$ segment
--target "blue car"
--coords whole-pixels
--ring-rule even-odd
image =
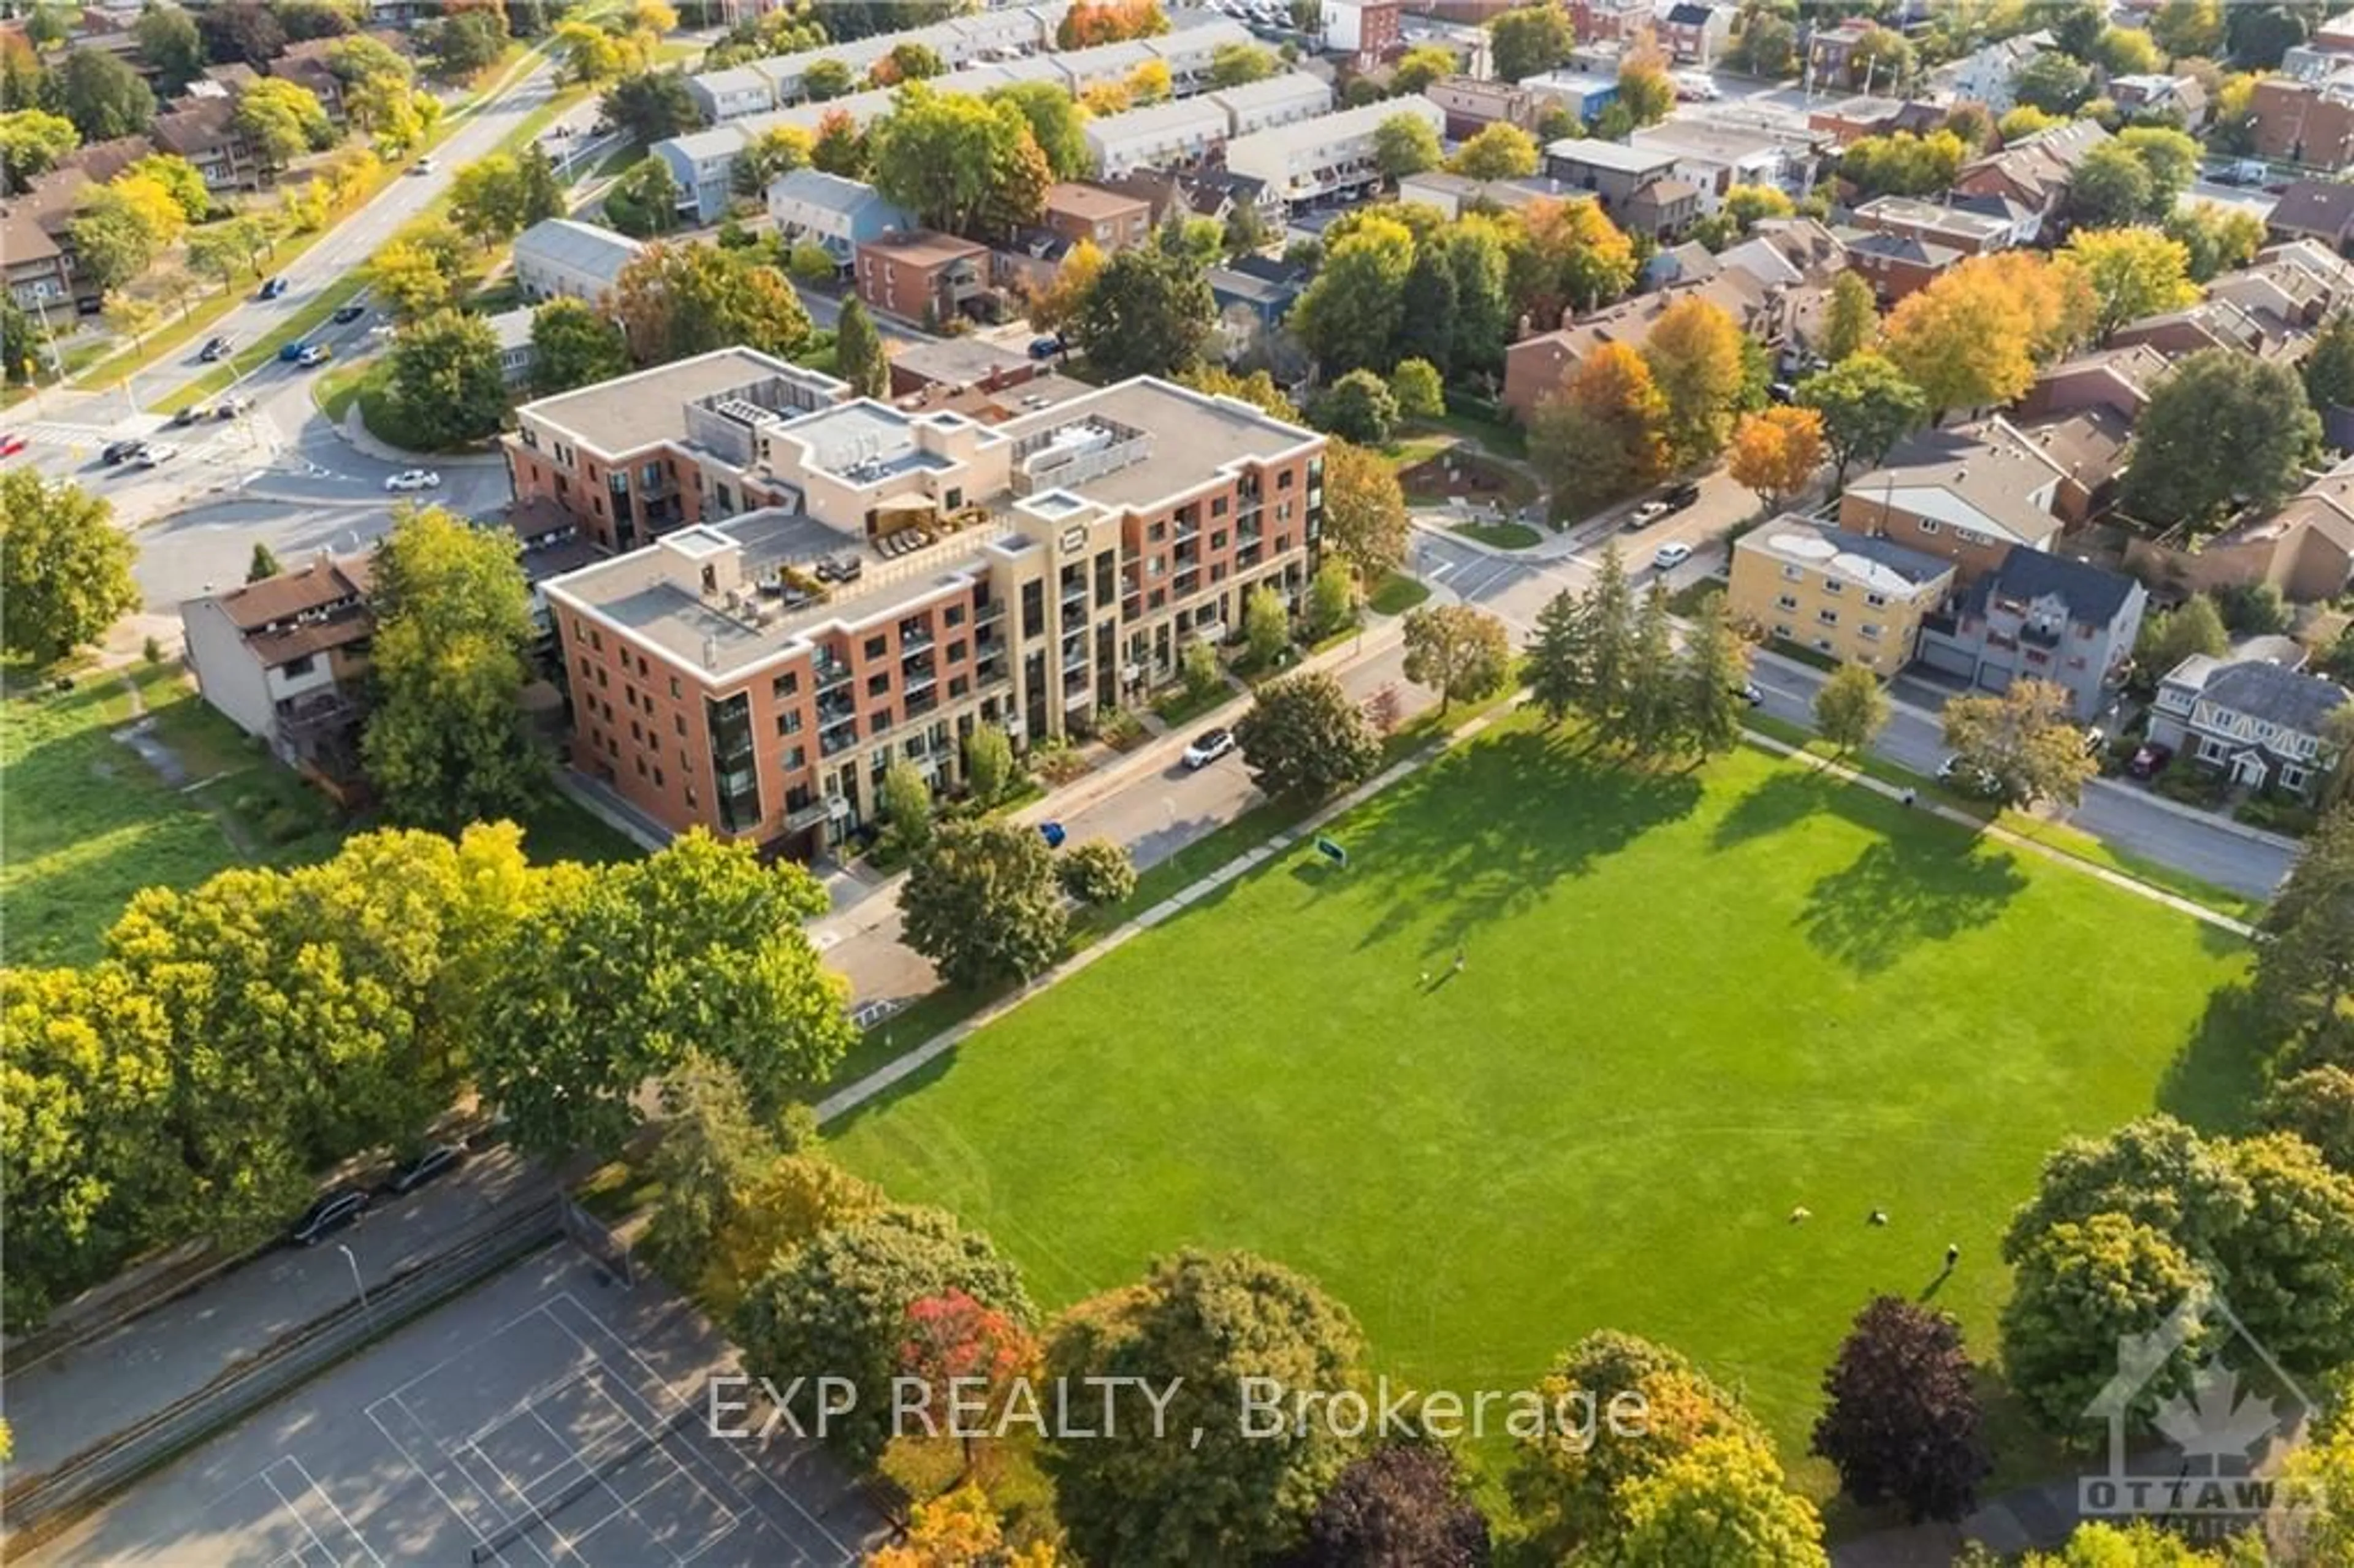
[[[1065,843],[1067,834],[1063,823],[1049,821],[1039,825],[1042,835],[1050,849],[1059,849]]]
[[[297,340],[282,345],[277,355],[280,362],[290,363],[298,363],[310,346],[305,341]]]

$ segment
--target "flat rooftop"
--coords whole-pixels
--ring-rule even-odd
[[[1272,460],[1318,439],[1315,432],[1280,421],[1248,405],[1140,377],[1006,421],[998,431],[1017,440],[1096,416],[1151,436],[1149,453],[1133,461],[1071,487],[1089,500],[1118,506],[1149,505],[1201,486],[1222,468],[1248,460]]]
[[[518,413],[571,436],[593,450],[609,456],[635,451],[663,441],[686,442],[685,408],[692,402],[776,376],[809,381],[813,373],[740,344],[522,405]]]
[[[814,412],[773,428],[773,440],[799,441],[807,452],[806,467],[855,482],[871,483],[909,472],[945,470],[954,465],[946,458],[917,449],[916,434],[917,418],[880,402],[858,401]]]

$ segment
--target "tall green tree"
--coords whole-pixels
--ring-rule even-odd
[[[1062,951],[1067,927],[1050,852],[1035,830],[1010,822],[983,821],[944,823],[911,867],[900,898],[907,942],[931,961],[950,984],[970,989],[1031,979],[1051,967]]]
[[[2354,310],[2335,312],[2317,335],[2301,368],[2307,397],[2317,412],[2326,413],[2333,408],[2354,407]]]
[[[1659,756],[1676,748],[1681,742],[1681,696],[1678,684],[1671,621],[1664,582],[1655,575],[1640,602],[1634,620],[1625,701],[1615,721],[1605,725],[1605,733],[1643,756]]]
[[[933,801],[929,787],[922,773],[904,758],[893,762],[885,772],[878,791],[880,810],[890,843],[905,853],[920,853],[930,842],[933,830]]]
[[[1361,223],[1349,235],[1329,248],[1323,264],[1288,318],[1290,328],[1317,358],[1328,377],[1363,367],[1385,374],[1395,359],[1405,287],[1416,258],[1413,234],[1402,224],[1378,217]]]
[[[2272,1018],[2293,1040],[2311,1041],[2354,1026],[2354,802],[2342,802],[2326,811],[2260,924],[2268,940],[2259,946],[2253,990]]]
[[[375,698],[362,744],[366,769],[393,820],[450,831],[519,810],[532,800],[544,781],[547,762],[529,732],[520,703],[537,635],[514,540],[501,532],[481,530],[439,507],[427,507],[398,520],[375,552],[372,594],[378,620],[372,645]]]
[[[1695,295],[1670,306],[1653,324],[1641,351],[1664,404],[1662,429],[1673,466],[1681,467],[1716,456],[1729,438],[1744,379],[1742,333],[1730,315],[1720,307]]]
[[[1108,262],[1087,293],[1068,330],[1092,367],[1108,381],[1139,375],[1178,376],[1200,362],[1217,313],[1202,269],[1189,258],[1170,255],[1158,246],[1138,246],[1120,252]]]
[[[1580,607],[1580,662],[1585,685],[1580,702],[1604,735],[1615,734],[1632,704],[1638,678],[1635,636],[1636,608],[1634,595],[1614,539],[1606,545],[1596,576],[1582,598]]]
[[[1449,604],[1410,610],[1403,622],[1405,655],[1404,672],[1407,679],[1436,691],[1440,698],[1440,715],[1445,715],[1454,701],[1477,702],[1499,691],[1511,677],[1512,663],[1510,641],[1500,620],[1469,604]]]
[[[496,971],[480,980],[482,1012],[470,1056],[481,1094],[508,1115],[516,1146],[537,1158],[558,1160],[578,1150],[611,1153],[640,1126],[642,1086],[676,1071],[693,1051],[737,1075],[756,1121],[775,1127],[790,1101],[831,1073],[857,1035],[846,1014],[847,984],[822,966],[804,925],[827,907],[826,893],[805,868],[786,860],[764,866],[749,843],[720,843],[698,828],[643,860],[554,870],[503,948]]]
[[[1884,726],[1892,712],[1890,701],[1877,675],[1870,669],[1855,663],[1842,663],[1818,691],[1813,708],[1817,731],[1833,745],[1838,755],[1843,758],[1865,747]]]
[[[720,246],[656,243],[631,261],[620,274],[611,304],[635,360],[642,365],[659,365],[739,344],[780,357],[791,357],[808,342],[813,329],[806,309],[780,274],[741,251]]]
[[[1003,796],[1015,777],[1016,764],[1010,741],[1002,730],[990,725],[977,726],[964,744],[965,782],[973,799],[984,806],[993,803]]]
[[[854,295],[843,302],[836,328],[836,370],[858,396],[882,398],[889,394],[889,362],[882,339],[863,302]]]
[[[389,394],[398,407],[402,428],[422,444],[438,449],[495,435],[510,404],[496,336],[483,317],[445,309],[400,328],[387,359]]]
[[[2264,1100],[2263,1117],[2265,1126],[2300,1138],[2339,1173],[2354,1176],[2354,1070],[2332,1065],[2307,1068],[2276,1083]]]
[[[1585,633],[1581,603],[1574,591],[1564,588],[1550,599],[1540,612],[1526,654],[1532,695],[1550,725],[1558,725],[1585,696]]]
[[[1556,69],[1567,57],[1575,38],[1567,16],[1558,5],[1549,3],[1505,11],[1489,23],[1496,75],[1511,82]]]
[[[1186,1251],[1159,1262],[1143,1283],[1083,1302],[1067,1314],[1048,1345],[1046,1366],[1050,1378],[1119,1379],[1119,1420],[1100,1440],[1075,1438],[1050,1446],[1044,1463],[1055,1484],[1058,1514],[1085,1561],[1166,1565],[1275,1559],[1302,1542],[1313,1509],[1353,1456],[1353,1446],[1325,1422],[1253,1418],[1249,1399],[1258,1379],[1272,1379],[1289,1398],[1358,1391],[1363,1384],[1362,1335],[1350,1313],[1301,1275],[1248,1254]],[[1137,1389],[1168,1390],[1168,1404],[1158,1430]]]
[[[534,310],[532,323],[532,387],[542,397],[607,380],[626,373],[631,366],[628,345],[620,327],[586,302],[567,296],[549,300]]]
[[[1278,667],[1291,642],[1290,616],[1283,599],[1272,586],[1263,583],[1250,591],[1245,601],[1242,618],[1246,647],[1254,663],[1263,670]]]
[[[143,79],[117,56],[99,48],[79,48],[69,51],[52,72],[57,109],[71,121],[87,143],[143,133],[157,113],[154,94]]]
[[[616,79],[606,90],[601,103],[604,118],[643,147],[698,128],[703,117],[687,88],[684,74],[675,68],[634,72]]]
[[[1872,346],[1877,336],[1880,323],[1876,301],[1871,285],[1854,272],[1843,271],[1834,280],[1820,346],[1823,356],[1836,365]]]
[[[669,1278],[698,1280],[710,1264],[716,1240],[734,1217],[739,1199],[779,1152],[775,1136],[755,1116],[740,1076],[731,1068],[690,1050],[663,1080],[663,1116],[661,1136],[646,1168],[661,1190],[642,1242],[649,1260]]]
[[[1686,634],[1676,669],[1680,691],[1677,727],[1687,743],[1706,757],[1731,750],[1740,741],[1748,673],[1747,651],[1728,622],[1723,596],[1713,592],[1704,598]]]
[[[1829,448],[1835,465],[1835,485],[1843,486],[1851,466],[1877,464],[1898,441],[1928,418],[1927,400],[1893,364],[1874,353],[1859,352],[1827,370],[1801,380],[1796,390],[1796,403],[1822,414],[1824,443]]]
[[[6,608],[0,619],[0,647],[43,666],[102,636],[122,616],[139,608],[140,592],[131,572],[138,549],[128,533],[114,524],[110,503],[67,481],[49,482],[36,470],[19,463],[0,473],[0,600]]]
[[[1829,1559],[1822,1545],[1822,1522],[1813,1505],[1787,1489],[1780,1467],[1764,1444],[1721,1436],[1702,1441],[1654,1473],[1628,1483],[1621,1506],[1627,1523],[1618,1548],[1624,1561],[1634,1563],[1742,1563],[1747,1568],[1829,1568]]]
[[[1447,251],[1437,244],[1418,246],[1412,264],[1401,286],[1399,317],[1394,343],[1401,362],[1418,359],[1431,367],[1442,382],[1454,358],[1460,291]]]
[[[1444,160],[1444,152],[1436,130],[1422,116],[1404,111],[1386,117],[1374,130],[1374,165],[1383,175],[1394,181],[1437,167]]]
[[[875,186],[893,201],[915,213],[927,226],[954,234],[973,234],[1028,131],[1026,111],[1015,102],[991,102],[961,93],[939,93],[918,82],[902,90],[892,111],[876,122],[869,132]]]
[[[2136,437],[2122,485],[2121,501],[2135,515],[2161,524],[2219,518],[2243,506],[2267,507],[2276,504],[2301,483],[2302,466],[2319,445],[2320,426],[2296,371],[2285,365],[2220,347],[2189,355],[2156,389],[2136,424]]]
[[[1269,794],[1318,800],[1371,778],[1380,761],[1380,746],[1363,715],[1332,676],[1323,671],[1304,671],[1260,685],[1253,706],[1235,726],[1235,736],[1253,780]]]
[[[2123,1337],[2151,1335],[2204,1284],[2204,1273],[2173,1239],[2119,1213],[2105,1212],[2042,1231],[2018,1254],[2012,1296],[2001,1317],[2003,1357],[2010,1382],[2041,1425],[2056,1435],[2085,1440],[2094,1430],[2086,1413],[2118,1372],[2117,1347]],[[2158,1405],[2187,1392],[2205,1343],[2195,1330],[2182,1348],[2154,1367],[2123,1414],[2136,1430],[2147,1431]]]
[[[1370,586],[1404,563],[1410,536],[1410,523],[1402,486],[1393,467],[1377,454],[1342,440],[1329,443],[1324,459],[1325,514],[1323,541],[1327,548],[1347,561],[1361,583]]]
[[[175,96],[203,73],[207,61],[197,27],[187,12],[175,5],[147,5],[132,26],[142,60],[156,74],[156,86],[166,96]]]
[[[0,114],[0,170],[12,188],[20,189],[37,175],[48,171],[80,146],[82,139],[71,120],[34,107]]]
[[[990,102],[1011,105],[1021,113],[1056,179],[1081,178],[1092,171],[1092,158],[1085,134],[1083,116],[1071,94],[1055,82],[1016,82],[991,90],[986,96]]]
[[[265,542],[257,540],[250,554],[246,580],[249,585],[280,575],[283,567]]]

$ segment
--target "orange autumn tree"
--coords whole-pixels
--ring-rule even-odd
[[[1803,488],[1826,459],[1822,416],[1812,408],[1777,407],[1744,417],[1734,433],[1728,469],[1736,482],[1756,492],[1769,507],[1778,508],[1787,497]]]
[[[911,1423],[902,1438],[930,1431],[960,1446],[962,1469],[956,1479],[960,1485],[976,1475],[979,1437],[996,1431],[1016,1384],[1034,1368],[1040,1353],[1036,1340],[1013,1317],[985,1305],[963,1290],[953,1288],[910,1302],[907,1311],[907,1335],[898,1351],[899,1372],[922,1392],[922,1420]]]
[[[1081,0],[1067,11],[1057,26],[1056,44],[1059,50],[1070,50],[1168,33],[1171,26],[1156,0]]]
[[[1657,481],[1667,471],[1669,453],[1664,433],[1669,408],[1641,355],[1627,344],[1606,343],[1577,366],[1556,395],[1539,403],[1530,424],[1530,454],[1552,489],[1556,515],[1579,516]]]
[[[1054,1568],[1058,1560],[1052,1546],[1042,1542],[1023,1548],[1010,1547],[1004,1541],[1002,1520],[979,1487],[968,1485],[939,1498],[915,1506],[907,1533],[896,1542],[876,1549],[866,1560],[869,1568]]]

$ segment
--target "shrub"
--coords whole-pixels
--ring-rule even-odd
[[[1070,847],[1057,863],[1057,878],[1065,893],[1085,904],[1100,906],[1119,902],[1134,892],[1138,875],[1128,851],[1108,840],[1096,839]]]

